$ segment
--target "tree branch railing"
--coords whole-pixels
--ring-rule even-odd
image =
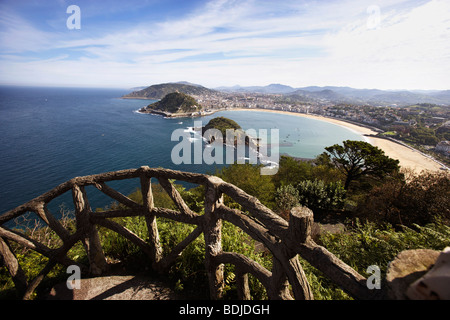
[[[108,267],[102,248],[96,225],[102,226],[121,235],[139,247],[150,259],[153,269],[159,272],[166,271],[189,244],[203,233],[205,241],[205,266],[208,277],[211,299],[219,299],[223,296],[224,280],[224,264],[233,264],[235,268],[237,293],[240,299],[250,299],[248,280],[249,273],[259,280],[266,289],[269,299],[313,299],[312,291],[298,259],[298,254],[353,297],[357,299],[373,299],[376,295],[366,287],[366,279],[322,246],[316,244],[310,236],[313,219],[312,211],[304,207],[298,207],[291,210],[289,223],[266,207],[256,198],[247,194],[243,190],[214,176],[157,168],[145,167],[73,178],[48,192],[0,216],[0,255],[11,276],[17,290],[23,299],[29,299],[32,293],[56,264],[80,266],[82,272],[97,276],[105,273]],[[268,270],[245,255],[233,252],[224,252],[222,248],[222,220],[228,221],[241,229],[256,241],[260,242],[271,252],[273,259],[272,270]],[[4,224],[28,212],[33,212],[51,228],[63,242],[58,248],[53,249],[28,237],[25,233],[7,228]],[[163,256],[158,234],[157,216],[197,226],[194,230],[168,253]],[[76,231],[71,233],[53,216],[47,207],[48,202],[71,190],[75,209]],[[28,281],[9,242],[13,241],[48,258],[47,264],[35,278]],[[171,179],[205,186],[205,208],[203,216],[190,209],[172,183]],[[127,208],[93,213],[85,190],[86,186],[92,186]],[[139,204],[107,185],[108,181],[139,178],[144,204]],[[141,216],[145,218],[149,238],[146,242],[130,230],[115,222],[110,218]],[[176,205],[179,211],[154,206],[151,180],[155,178]],[[90,266],[85,266],[67,257],[67,253],[79,241],[83,243]],[[231,209],[223,203],[223,193],[242,206],[242,210]]]

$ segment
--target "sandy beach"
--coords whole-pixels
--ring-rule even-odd
[[[417,174],[425,170],[434,171],[439,171],[442,165],[424,155],[418,151],[413,149],[385,139],[373,137],[365,137],[368,142],[384,151],[387,156],[400,161],[400,166],[406,168],[412,169]],[[377,132],[369,128],[336,119],[309,114],[296,113],[284,111],[263,109],[231,109],[234,111],[253,111],[277,113],[309,118],[324,121],[348,128],[353,131],[363,135],[370,134],[377,134]]]

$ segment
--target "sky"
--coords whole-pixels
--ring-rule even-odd
[[[168,82],[187,81],[211,88],[237,85],[248,86],[278,83],[298,88],[308,86],[349,86],[354,88],[446,90],[450,89],[450,1],[446,0],[276,0],[213,0],[209,1],[173,0],[84,1],[72,0],[0,0],[0,85],[22,85],[129,88]]]

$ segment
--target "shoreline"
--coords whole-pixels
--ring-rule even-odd
[[[414,171],[414,173],[419,174],[423,171],[441,171],[443,165],[432,159],[428,156],[417,150],[411,147],[385,139],[374,137],[378,132],[362,125],[358,125],[345,121],[312,114],[295,113],[293,112],[277,110],[250,108],[252,109],[238,108],[234,109],[227,109],[221,111],[254,111],[274,113],[283,114],[307,118],[323,121],[344,127],[356,133],[363,135],[365,140],[369,143],[383,150],[386,155],[394,159],[399,160],[401,167],[410,169]]]

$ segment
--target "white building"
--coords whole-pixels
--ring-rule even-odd
[[[436,149],[437,152],[440,152],[448,156],[450,156],[450,141],[445,141],[447,140],[443,141],[442,141],[437,144]]]

